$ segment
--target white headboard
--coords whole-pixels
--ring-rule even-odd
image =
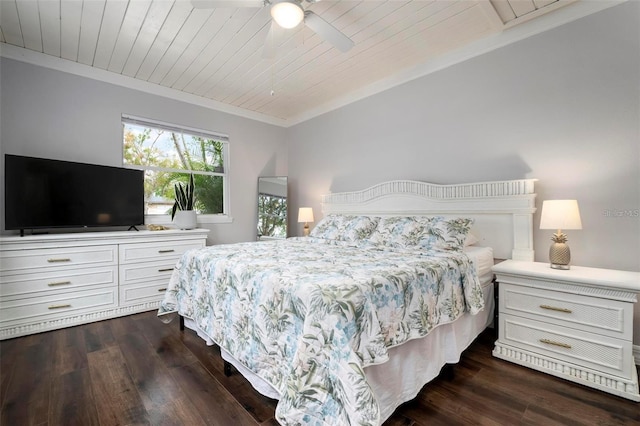
[[[533,214],[536,210],[535,206],[534,179],[516,180],[445,185],[403,180],[385,182],[360,191],[327,194],[322,197],[322,210],[324,214],[347,214],[377,216],[410,215],[433,215],[470,217],[475,220],[471,232],[481,240],[480,245],[492,247],[496,258],[507,258],[534,261],[533,238]]]

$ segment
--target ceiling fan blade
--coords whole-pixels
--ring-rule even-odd
[[[310,11],[305,11],[305,16],[304,21],[307,26],[317,34],[332,44],[342,52],[346,52],[354,46],[354,42],[348,37],[318,15]]]
[[[284,29],[275,23],[275,21],[271,21],[271,25],[266,37],[263,49],[262,56],[263,58],[268,59],[274,58],[276,56],[277,50],[281,43],[282,39],[284,35]]]
[[[264,0],[191,0],[192,6],[196,9],[228,8],[235,8],[250,7],[259,8],[264,6]]]

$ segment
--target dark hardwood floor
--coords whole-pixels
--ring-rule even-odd
[[[139,314],[0,342],[0,377],[1,425],[130,425],[139,424],[164,425],[276,425],[274,418],[275,402],[260,395],[237,373],[225,378],[219,351],[214,347],[208,347],[191,331],[180,332],[177,320],[167,325],[160,322],[153,312]],[[486,331],[464,354],[452,380],[442,377],[427,385],[416,399],[400,407],[385,425],[607,425],[640,424],[640,404],[536,372],[492,357],[493,334]]]

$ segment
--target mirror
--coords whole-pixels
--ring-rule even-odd
[[[259,177],[258,182],[258,216],[257,233],[258,239],[287,238],[287,177]]]

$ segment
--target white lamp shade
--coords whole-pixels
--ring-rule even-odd
[[[582,227],[578,204],[577,200],[546,200],[543,202],[540,225],[540,229],[550,229],[563,230],[582,229]]]
[[[310,223],[309,222],[314,222],[313,210],[311,207],[301,207],[300,209],[299,207],[298,222]]]
[[[279,26],[286,29],[290,29],[296,27],[304,18],[304,12],[300,5],[293,1],[287,0],[283,0],[281,1],[276,1],[272,2],[272,6],[270,12],[272,17]]]

